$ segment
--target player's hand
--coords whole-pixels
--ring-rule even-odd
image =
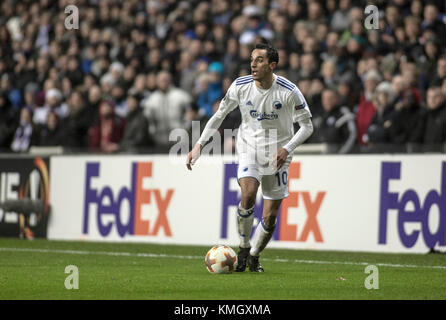
[[[281,148],[274,154],[273,159],[273,163],[276,167],[278,171],[285,163],[289,154],[287,150],[285,148]]]
[[[201,153],[202,148],[203,148],[201,144],[197,143],[192,150],[188,153],[186,165],[188,169],[188,170],[192,170],[192,167],[199,157]]]

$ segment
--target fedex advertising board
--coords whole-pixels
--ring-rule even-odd
[[[212,213],[219,214],[219,201],[209,201],[209,194],[221,191],[221,187],[214,190],[213,182],[222,180],[222,170],[215,170],[214,166],[195,168],[196,179],[191,179],[192,175],[183,164],[171,165],[167,157],[160,156],[144,157],[52,157],[57,176],[52,178],[55,184],[51,194],[52,204],[55,214],[49,225],[49,237],[53,239],[76,239],[116,241],[145,241],[169,243],[201,243],[203,238],[218,241],[218,233],[211,230],[217,219]],[[215,198],[221,198],[218,192]]]
[[[236,176],[238,164],[201,158],[190,173],[182,161],[171,161],[168,156],[52,157],[51,170],[51,200],[53,215],[49,225],[49,238],[118,241],[142,241],[164,243],[209,245],[221,243],[237,246],[236,211],[241,195]],[[431,248],[445,248],[446,204],[446,157],[441,155],[384,155],[333,156],[296,156],[290,166],[288,176],[278,177],[278,183],[289,183],[289,197],[283,201],[270,247],[305,249],[393,252],[426,252]],[[260,187],[254,212],[255,219],[253,231],[260,220],[263,203]]]
[[[298,156],[289,167],[289,197],[282,202],[271,247],[388,252],[414,252],[425,253],[431,248],[445,248],[446,214],[446,157],[437,155],[424,156],[351,156]],[[236,195],[237,187],[225,181],[223,204],[221,238],[236,233],[234,222],[228,222],[235,214],[236,207],[240,197]],[[225,180],[236,179],[236,166],[225,165]],[[260,218],[262,202],[259,198],[255,208],[256,221]]]

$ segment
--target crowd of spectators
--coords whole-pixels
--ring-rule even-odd
[[[446,151],[446,28],[445,1],[397,0],[389,1],[317,0],[211,0],[207,1],[141,0],[3,0],[0,6],[0,151],[26,152],[32,146],[60,146],[75,152],[165,152],[172,143],[168,136],[173,129],[180,128],[190,131],[194,120],[200,121],[201,129],[217,108],[220,100],[234,79],[251,73],[249,64],[251,49],[256,42],[266,40],[277,48],[280,60],[275,73],[295,82],[306,98],[312,112],[315,131],[308,143],[329,143],[337,153],[366,152]],[[375,4],[379,10],[378,29],[366,29],[364,8],[369,4]],[[78,10],[79,29],[67,29],[65,7],[73,3]],[[221,128],[238,128],[240,115],[236,108],[228,117]],[[234,143],[223,141],[231,148]]]

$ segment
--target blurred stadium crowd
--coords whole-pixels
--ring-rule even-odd
[[[32,146],[61,146],[72,152],[163,152],[169,149],[169,133],[176,128],[191,130],[191,120],[200,120],[201,128],[215,111],[220,100],[234,79],[250,73],[249,63],[253,43],[266,40],[278,49],[280,60],[275,73],[297,84],[306,98],[312,112],[315,132],[308,143],[328,143],[336,153],[446,151],[446,30],[445,1],[396,0],[392,1],[238,0],[183,1],[163,0],[72,0],[5,0],[1,2],[0,25],[0,145],[1,151],[26,152]],[[379,29],[371,30],[364,29],[364,7],[374,3],[379,9]],[[75,4],[79,11],[79,29],[67,29],[65,6]],[[240,113],[235,109],[222,125],[222,129],[239,127]],[[233,148],[233,139],[223,142],[226,148]]]

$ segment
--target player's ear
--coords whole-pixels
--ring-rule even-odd
[[[277,62],[273,61],[274,62],[269,63],[270,69],[273,71],[277,66]]]

